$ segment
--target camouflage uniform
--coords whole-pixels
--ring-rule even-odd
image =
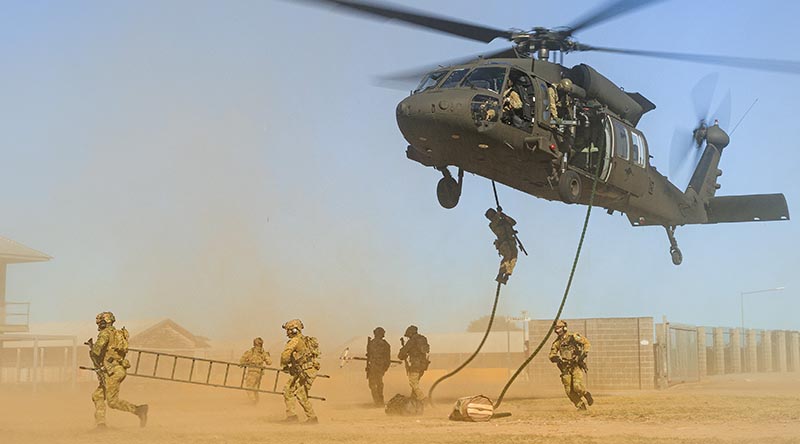
[[[517,231],[512,228],[517,224],[515,220],[501,211],[497,211],[491,208],[486,211],[485,215],[490,222],[489,226],[496,237],[494,244],[499,254],[502,258],[500,264],[498,275],[496,279],[499,282],[505,284],[508,278],[512,273],[515,267],[517,261],[518,253],[517,241],[515,237]]]
[[[263,349],[263,340],[257,337],[254,341],[254,346],[243,354],[240,360],[240,366],[246,366],[245,372],[244,387],[249,388],[258,389],[263,375],[262,368],[271,365],[272,361],[269,353]],[[256,404],[259,400],[259,393],[254,391],[248,391],[247,395],[250,400]]]
[[[549,103],[549,107],[550,115],[551,119],[556,120],[558,119],[558,111],[557,107],[558,107],[559,98],[557,90],[555,85],[550,85],[547,89]]]
[[[375,339],[368,339],[366,355],[367,360],[366,365],[366,372],[369,386],[374,403],[379,406],[384,406],[384,389],[383,378],[391,363],[391,345],[382,337],[385,333],[384,329],[379,327],[374,330]]]
[[[430,362],[428,356],[430,349],[426,336],[419,334],[416,326],[409,326],[405,333],[405,337],[410,338],[403,345],[399,352],[398,357],[401,360],[406,361],[406,369],[412,393],[412,397],[417,400],[424,400],[425,396],[419,385],[420,380],[424,373],[427,369]]]
[[[585,359],[591,347],[589,341],[583,336],[578,333],[571,333],[566,331],[566,323],[560,320],[557,326],[564,328],[553,343],[549,355],[549,359],[558,365],[561,375],[561,380],[567,395],[574,405],[581,410],[586,410],[587,406],[593,403],[592,395],[586,390],[584,382]]]
[[[308,394],[316,377],[320,366],[312,357],[304,336],[300,332],[302,324],[298,319],[299,327],[294,329],[296,332],[290,338],[281,354],[281,366],[291,375],[284,387],[284,397],[287,421],[297,421],[297,416],[294,406],[295,397],[306,414],[308,421],[314,423],[318,421],[312,405],[308,398]],[[283,324],[287,331],[287,335],[292,334],[292,321]]]
[[[523,104],[518,92],[512,88],[508,88],[504,93],[504,111],[508,112],[513,113],[517,112],[523,108]]]
[[[116,330],[112,324],[114,320],[113,314],[109,312],[103,312],[97,316],[98,334],[96,341],[90,343],[90,357],[98,369],[98,386],[91,396],[95,406],[95,422],[98,427],[104,427],[106,423],[106,402],[110,408],[135,414],[139,417],[141,426],[146,425],[147,405],[138,406],[119,398],[120,387],[127,375],[127,369],[131,365],[125,357],[125,351],[118,350],[111,346]]]

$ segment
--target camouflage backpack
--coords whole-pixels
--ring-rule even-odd
[[[129,334],[125,327],[119,329],[115,329],[110,338],[108,347],[111,349],[122,358],[124,359],[128,351],[129,345]]]
[[[313,367],[318,370],[320,367],[319,359],[320,361],[321,353],[319,347],[319,343],[316,337],[308,336],[303,337],[307,350],[304,359],[306,365],[305,366],[309,368]]]
[[[411,397],[400,394],[397,394],[387,402],[385,409],[385,414],[392,416],[414,416],[423,414],[424,410],[424,403]]]

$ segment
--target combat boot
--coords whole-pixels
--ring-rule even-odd
[[[592,406],[594,402],[592,395],[589,392],[585,392],[584,396],[588,405],[588,406]]]
[[[134,413],[139,419],[140,423],[140,427],[145,427],[147,423],[147,419],[148,413],[149,408],[147,404],[143,404],[136,407]]]
[[[317,417],[310,417],[302,424],[307,425],[315,425],[319,423],[319,421]]]

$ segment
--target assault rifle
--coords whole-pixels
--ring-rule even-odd
[[[99,356],[95,356],[92,351],[94,344],[93,340],[94,339],[90,338],[83,344],[88,346],[89,350],[88,350],[90,359],[92,362],[94,367],[79,366],[79,369],[93,371],[97,374],[100,387],[102,388],[104,393],[104,398],[106,393],[106,383],[105,378],[106,374],[105,370],[102,365],[102,361]]]

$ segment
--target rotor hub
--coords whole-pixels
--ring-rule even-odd
[[[538,54],[539,59],[547,59],[551,51],[558,51],[565,53],[578,50],[579,46],[571,36],[571,29],[553,29],[541,27],[537,27],[528,32],[520,31],[515,31],[512,35],[511,39],[516,46],[517,53],[522,56],[530,56],[535,53]]]

